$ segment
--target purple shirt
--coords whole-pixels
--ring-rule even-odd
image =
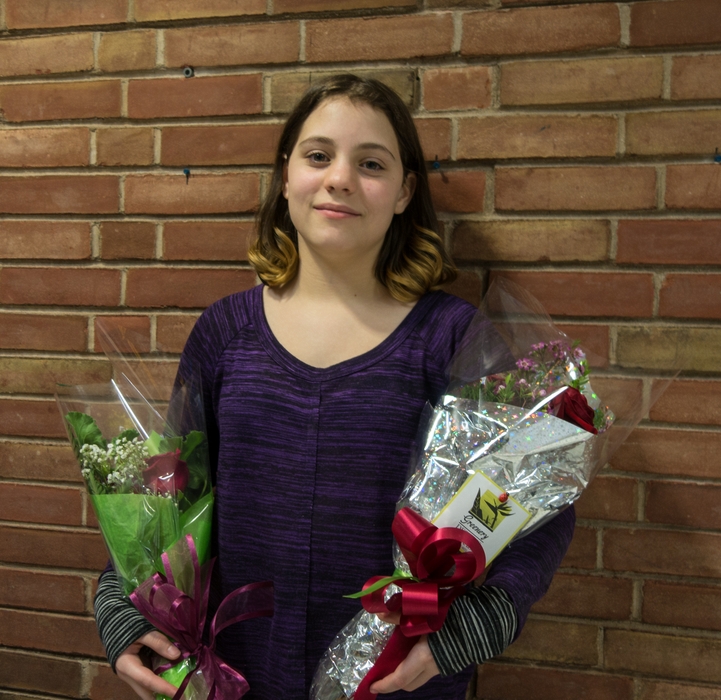
[[[216,465],[215,599],[247,583],[271,579],[275,586],[275,615],[241,623],[221,633],[217,648],[222,657],[245,674],[252,688],[246,699],[299,700],[306,697],[317,662],[337,632],[359,611],[359,602],[342,597],[360,589],[369,576],[393,573],[391,524],[396,503],[407,476],[411,450],[425,402],[437,400],[447,385],[445,369],[475,310],[470,304],[442,292],[426,293],[389,338],[367,353],[327,368],[312,368],[288,353],[273,336],[264,316],[261,286],[217,301],[199,318],[182,355],[180,375],[199,365],[203,380],[211,458]],[[405,698],[463,699],[469,675],[464,673],[450,678],[437,678]],[[514,597],[540,597],[547,584],[533,581],[533,590]],[[497,585],[513,588],[513,577],[523,576],[524,564]]]

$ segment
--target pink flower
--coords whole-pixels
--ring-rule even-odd
[[[185,461],[180,460],[180,449],[151,457],[147,461],[148,466],[143,472],[143,478],[144,484],[159,495],[169,494],[174,495],[179,491],[185,491],[189,478],[189,471]]]
[[[535,369],[537,363],[532,360],[528,358],[522,358],[517,361],[516,365],[519,370],[528,371]]]

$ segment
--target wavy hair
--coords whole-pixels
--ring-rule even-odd
[[[327,100],[344,97],[356,103],[364,103],[384,113],[391,124],[397,138],[405,177],[412,172],[416,178],[415,191],[404,212],[394,215],[381,247],[375,267],[375,275],[395,299],[404,302],[413,301],[426,292],[454,280],[457,274],[456,269],[445,249],[438,231],[439,226],[431,198],[427,172],[418,134],[409,110],[394,91],[379,81],[350,74],[334,75],[312,85],[304,94],[286,121],[277,148],[271,181],[257,218],[257,238],[250,248],[248,258],[262,281],[269,286],[281,286],[293,280],[298,269],[297,233],[290,216],[287,201],[283,194],[283,168],[296,143],[304,123],[311,113]]]

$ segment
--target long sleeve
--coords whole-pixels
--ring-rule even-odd
[[[126,648],[146,633],[155,629],[151,623],[145,619],[122,593],[114,570],[108,568],[100,577],[94,601],[95,617],[99,635],[104,646],[108,660],[114,670],[117,659]]]
[[[454,601],[442,629],[428,638],[431,651],[442,675],[455,673],[474,663],[481,663],[501,653],[516,639],[522,630],[532,605],[544,595],[571,542],[575,524],[575,509],[571,506],[545,525],[508,546],[493,563],[483,585],[472,589]]]

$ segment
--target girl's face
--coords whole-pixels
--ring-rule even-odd
[[[415,184],[415,175],[404,176],[396,135],[386,115],[364,103],[354,103],[345,97],[325,101],[311,113],[305,122],[284,169],[284,195],[288,201],[290,215],[298,234],[298,245],[302,260],[304,249],[326,256],[351,256],[354,261],[366,260],[374,264],[394,214],[402,213],[412,197]]]

